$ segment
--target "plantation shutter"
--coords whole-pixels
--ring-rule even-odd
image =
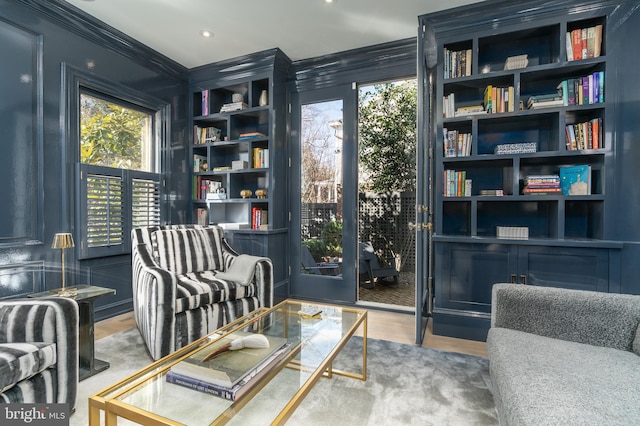
[[[160,225],[160,185],[158,181],[152,179],[132,178],[132,228]]]
[[[117,176],[105,176],[89,174],[87,178],[87,231],[86,240],[88,248],[113,246],[123,244],[124,236],[124,216],[123,212],[124,192],[122,177]]]
[[[79,258],[83,259],[131,253],[130,238],[131,230],[136,227],[159,225],[161,221],[161,183],[159,174],[82,164],[78,164],[78,170],[80,177],[79,182],[78,219],[77,226]]]

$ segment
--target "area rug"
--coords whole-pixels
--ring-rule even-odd
[[[286,424],[290,425],[439,425],[498,425],[494,403],[491,393],[487,359],[479,357],[436,350],[374,339],[368,339],[367,364],[367,382],[334,375],[332,379],[321,379],[304,400]],[[112,363],[109,369],[81,382],[79,388],[76,412],[70,418],[70,426],[87,426],[87,400],[90,395],[143,367],[151,362],[137,329],[134,328],[96,341],[96,357]],[[360,365],[362,339],[354,337],[335,361],[335,368],[345,369]],[[252,425],[264,424],[259,417],[234,418],[233,424]],[[276,389],[258,403],[273,404],[280,396]]]

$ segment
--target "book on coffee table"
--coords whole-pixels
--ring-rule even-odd
[[[206,361],[203,361],[208,355],[236,339],[251,335],[253,333],[237,332],[223,338],[190,356],[182,361],[177,363],[170,368],[171,372],[176,373],[184,377],[188,377],[226,388],[231,389],[245,377],[254,373],[258,367],[280,349],[288,343],[286,338],[264,335],[269,341],[269,346],[265,348],[245,348],[224,352]]]
[[[291,345],[286,343],[241,380],[237,384],[230,388],[210,383],[203,379],[185,376],[170,369],[166,376],[166,381],[172,383],[201,392],[209,394],[232,401],[237,400],[253,387],[263,377],[274,367],[284,359],[290,351]]]

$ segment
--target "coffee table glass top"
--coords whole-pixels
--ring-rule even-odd
[[[253,312],[180,350],[154,363],[145,369],[91,397],[90,405],[95,404],[106,411],[141,423],[150,418],[162,418],[162,423],[171,424],[208,425],[213,423],[250,424],[266,424],[282,422],[287,419],[322,375],[339,374],[366,380],[366,310],[288,300],[270,309],[263,308]],[[166,375],[172,365],[219,339],[224,335],[238,331],[258,333],[286,338],[291,344],[292,349],[288,356],[262,378],[240,399],[232,401],[180,386],[166,381]],[[332,370],[332,361],[357,329],[362,331],[362,366],[354,366],[358,372],[354,373]],[[321,311],[318,315],[311,317],[299,313],[304,307]]]

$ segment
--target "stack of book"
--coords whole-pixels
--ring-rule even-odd
[[[545,94],[530,96],[527,102],[527,109],[534,109],[554,107],[564,106],[563,95],[562,91],[558,90],[557,92],[553,93]]]
[[[560,176],[556,174],[545,174],[541,175],[528,175],[524,181],[525,186],[523,190],[523,195],[530,195],[534,194],[539,195],[558,195],[562,193],[560,186]]]
[[[231,103],[227,103],[222,106],[220,111],[221,113],[226,112],[236,111],[245,109],[249,108],[247,104],[243,102],[233,102]]]
[[[256,131],[252,131],[254,132],[248,132],[240,133],[239,136],[239,140],[253,139],[258,138],[263,138],[267,136],[264,133]]]
[[[209,354],[236,339],[251,334],[238,332],[223,338],[211,345],[172,366],[166,376],[166,381],[178,385],[233,401],[237,400],[249,390],[274,367],[282,361],[290,351],[290,345],[285,338],[265,335],[269,341],[269,348],[246,348],[224,352],[206,361],[202,360]]]

